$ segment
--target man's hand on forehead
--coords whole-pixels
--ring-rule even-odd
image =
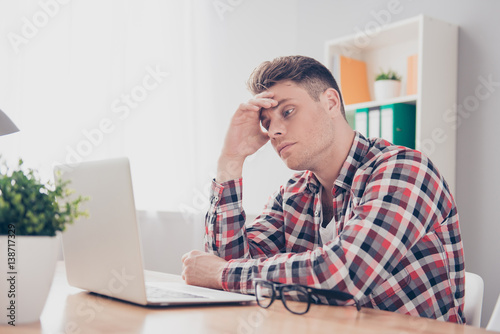
[[[254,96],[254,100],[258,100],[262,101],[261,105],[262,105],[259,111],[259,120],[262,122],[266,117],[265,112],[267,109],[274,108],[278,106],[278,102],[274,98],[273,100],[274,94],[274,92],[270,91],[265,91],[263,92],[258,94]]]
[[[274,92],[269,91],[265,91],[263,92],[258,94],[248,101],[248,104],[252,104],[255,108],[252,109],[260,111],[263,109],[271,108],[272,106],[276,104],[276,102],[272,97],[274,96]]]

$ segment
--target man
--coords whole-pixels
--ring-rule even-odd
[[[183,278],[190,284],[253,294],[252,278],[257,277],[281,283],[296,283],[324,289],[336,289],[352,294],[363,306],[460,323],[464,323],[464,264],[457,209],[447,184],[434,165],[420,152],[392,144],[382,139],[367,139],[351,129],[345,118],[341,93],[332,75],[322,64],[308,57],[294,56],[278,58],[260,65],[250,77],[249,87],[256,97],[239,106],[231,121],[219,161],[217,176],[212,185],[211,206],[206,216],[205,246],[208,253],[193,251],[183,256]],[[301,172],[296,174],[271,197],[263,213],[252,222],[246,224],[242,204],[242,169],[245,158],[254,153],[269,140],[287,167]]]

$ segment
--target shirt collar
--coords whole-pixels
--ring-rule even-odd
[[[314,173],[308,170],[305,173],[306,181],[307,179],[306,186],[308,190],[308,191],[314,194],[318,193],[320,189],[321,185],[320,183],[315,176]]]
[[[355,130],[355,136],[351,148],[347,157],[341,168],[339,175],[334,183],[338,187],[346,189],[350,189],[356,172],[361,165],[363,160],[367,153],[369,149],[370,145],[369,141],[361,134]]]

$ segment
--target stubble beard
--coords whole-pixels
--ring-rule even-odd
[[[286,159],[282,159],[287,166],[289,168],[296,171],[304,171],[302,170],[316,171],[331,152],[332,146],[335,145],[335,139],[334,135],[332,131],[330,131],[327,137],[318,138],[317,145],[308,149],[300,151],[292,152]],[[298,149],[299,147],[294,148]]]

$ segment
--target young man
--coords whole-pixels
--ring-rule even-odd
[[[252,278],[257,277],[281,283],[296,283],[324,289],[335,289],[351,293],[362,306],[461,323],[465,322],[463,313],[464,295],[464,264],[457,209],[447,184],[434,165],[422,153],[375,138],[367,139],[351,129],[346,120],[340,91],[332,75],[322,64],[308,57],[294,56],[278,58],[260,65],[250,77],[249,87],[256,97],[239,106],[232,119],[218,163],[218,174],[212,185],[211,206],[206,216],[206,253],[193,251],[183,256],[183,276],[187,283],[245,293],[253,293]],[[242,204],[242,169],[245,159],[269,140],[288,168],[302,172],[296,174],[271,197],[262,214],[253,221],[246,224]]]

